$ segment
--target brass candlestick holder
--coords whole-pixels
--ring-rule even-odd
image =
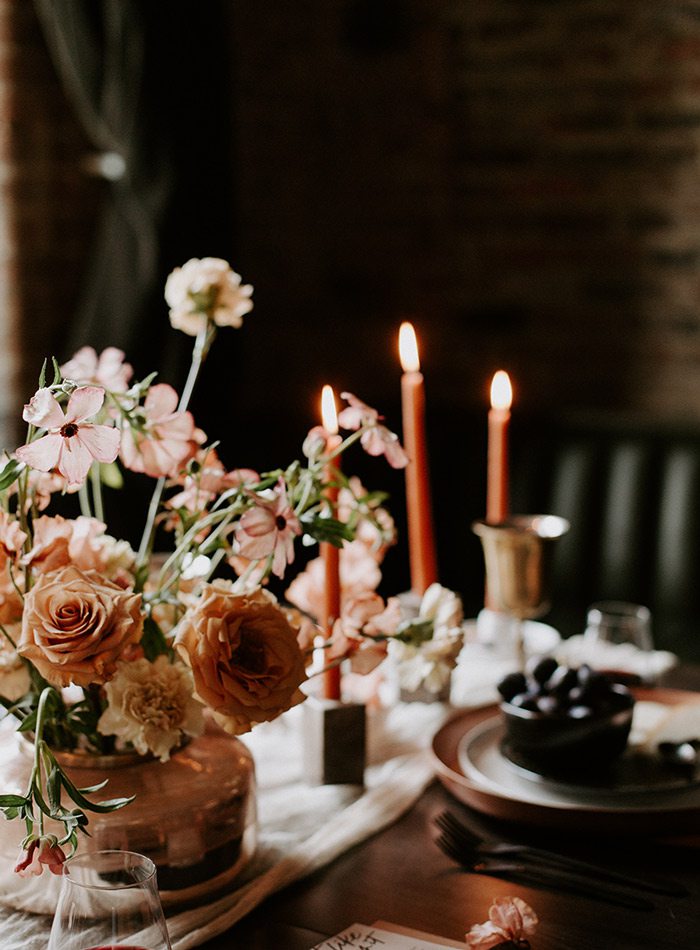
[[[554,543],[568,531],[569,523],[563,518],[553,515],[518,515],[496,525],[479,520],[472,525],[473,531],[480,537],[484,553],[489,598],[497,609],[517,619],[516,629],[515,660],[521,667],[524,663],[523,622],[538,617],[549,609],[551,601],[551,567]]]

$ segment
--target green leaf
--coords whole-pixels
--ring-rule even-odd
[[[61,382],[62,378],[62,374],[59,365],[56,360],[55,356],[51,356],[54,374],[53,384],[51,385],[56,385]]]
[[[160,655],[169,654],[171,650],[167,641],[160,627],[151,616],[145,618],[144,625],[144,632],[140,644],[144,651],[145,657],[151,662]]]
[[[40,389],[45,387],[46,379],[47,359],[44,359],[40,373],[38,383],[38,388]]]
[[[124,482],[122,473],[116,462],[110,463],[99,463],[99,473],[101,482],[108,487],[115,489],[122,489]]]
[[[9,460],[0,473],[0,491],[4,491],[12,485],[17,478],[24,467],[24,464],[15,459]]]
[[[5,794],[0,796],[0,808],[15,808],[23,806],[26,802],[25,797],[17,794]]]

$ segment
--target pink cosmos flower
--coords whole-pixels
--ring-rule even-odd
[[[473,950],[488,950],[508,941],[521,950],[529,950],[530,946],[528,938],[534,935],[538,922],[538,918],[530,906],[519,897],[500,897],[495,900],[489,910],[489,919],[486,923],[474,925],[465,936],[467,947]]]
[[[201,435],[196,431],[192,413],[177,411],[178,395],[169,384],[158,384],[150,387],[142,409],[143,417],[142,429],[126,424],[122,430],[120,456],[125,466],[133,471],[147,474],[152,477],[176,477],[188,460],[195,455]]]
[[[243,514],[236,528],[236,538],[239,547],[237,553],[243,557],[252,560],[257,560],[273,555],[272,572],[282,579],[287,565],[294,561],[294,537],[302,533],[301,524],[290,506],[284,482],[281,478],[268,499],[254,494],[254,506]]]
[[[365,430],[361,435],[360,442],[369,455],[375,456],[384,455],[389,463],[394,468],[403,468],[408,464],[409,460],[396,435],[380,422],[381,417],[376,410],[368,406],[351,393],[343,392],[342,397],[350,404],[339,413],[338,420],[340,426],[347,429],[357,430],[365,426]]]
[[[47,434],[41,438],[18,448],[14,455],[30,467],[46,473],[55,468],[65,477],[69,487],[80,485],[85,479],[94,460],[106,463],[114,461],[119,450],[120,435],[117,429],[106,425],[90,424],[85,421],[95,416],[101,408],[104,401],[104,389],[97,387],[90,386],[77,388],[70,397],[65,413],[48,387],[38,390],[23,410],[23,419],[33,425],[47,430]]]
[[[42,874],[44,866],[48,867],[51,873],[58,875],[62,874],[63,866],[66,860],[66,856],[62,848],[58,845],[57,840],[53,834],[34,839],[20,853],[18,862],[14,869],[22,878],[32,875],[38,876]]]
[[[72,358],[60,367],[63,376],[82,384],[94,384],[100,386],[109,391],[118,393],[126,391],[133,372],[131,365],[124,362],[124,352],[114,347],[108,347],[98,356],[94,348],[90,346],[84,346],[76,352]]]

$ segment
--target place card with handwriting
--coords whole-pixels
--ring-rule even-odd
[[[353,924],[335,936],[327,938],[316,945],[312,950],[443,950],[447,947],[464,946],[451,941],[441,942],[441,938],[415,933],[402,928],[402,932],[386,930],[382,928],[360,924]]]

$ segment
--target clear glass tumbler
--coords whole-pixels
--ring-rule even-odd
[[[643,680],[651,679],[650,658],[654,648],[651,627],[651,614],[648,607],[637,604],[619,601],[604,601],[590,605],[587,614],[587,622],[584,638],[585,645],[594,649],[599,646],[603,665],[609,660],[613,667],[617,659],[626,667],[631,663]],[[630,656],[623,656],[624,649],[606,651],[607,646],[620,648],[628,644]]]
[[[172,950],[156,883],[156,867],[150,859],[133,852],[115,850],[80,854],[65,863],[61,884],[61,890],[48,944],[48,950],[153,950]]]

